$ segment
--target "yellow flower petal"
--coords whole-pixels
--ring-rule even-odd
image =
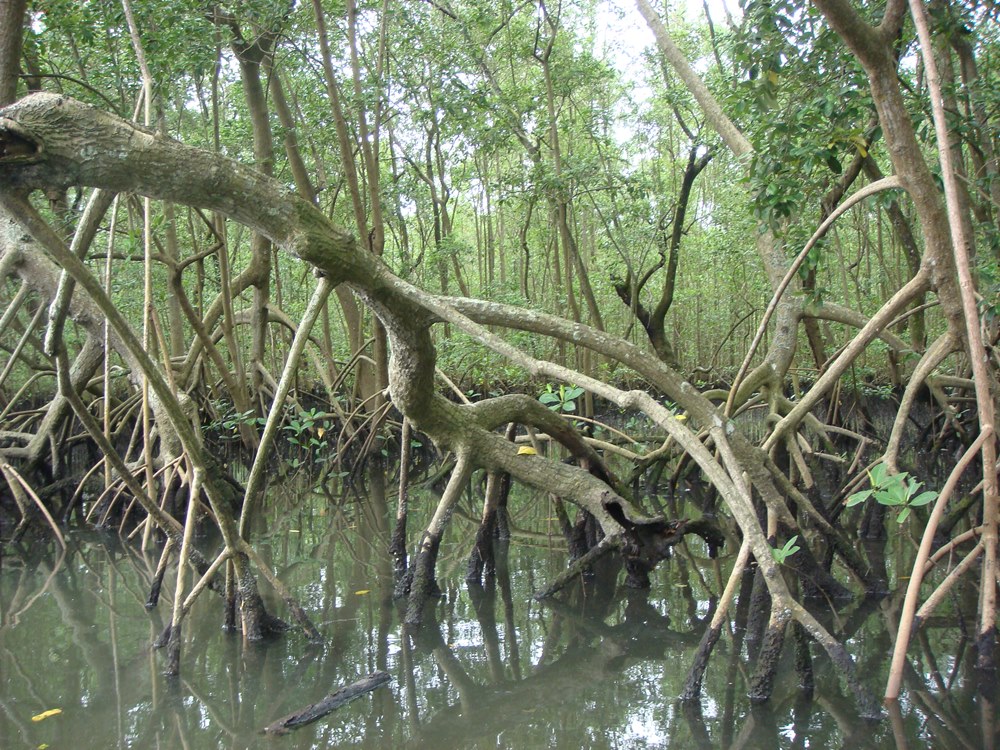
[[[519,455],[537,455],[537,451],[533,447],[529,446],[520,446],[517,453]]]
[[[31,720],[34,722],[39,722],[45,719],[62,713],[62,709],[57,708],[55,709],[50,709],[36,715],[32,716]]]
[[[370,593],[370,589],[362,589],[364,590],[359,590],[354,592],[356,596],[361,596]]]

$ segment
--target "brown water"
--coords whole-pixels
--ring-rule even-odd
[[[462,579],[473,525],[458,514],[447,535],[438,572],[445,594],[435,609],[435,619],[415,633],[405,632],[390,596],[392,585],[386,552],[389,513],[382,502],[349,498],[334,504],[319,494],[305,496],[272,520],[272,532],[259,546],[298,596],[326,638],[319,647],[294,634],[254,647],[222,632],[220,600],[208,593],[196,604],[185,630],[180,679],[162,676],[162,654],[149,648],[170,612],[169,589],[154,612],[143,609],[157,552],[141,553],[110,535],[70,533],[65,553],[50,542],[22,550],[5,549],[0,565],[0,748],[326,748],[330,747],[525,748],[988,748],[996,741],[991,705],[971,689],[970,652],[951,623],[975,593],[959,593],[911,650],[915,662],[899,712],[878,722],[860,720],[824,656],[813,647],[817,687],[814,699],[801,695],[789,653],[771,702],[755,708],[745,698],[749,668],[745,652],[724,635],[709,666],[701,704],[684,707],[675,701],[713,606],[711,592],[721,590],[733,551],[714,562],[694,540],[656,571],[648,595],[617,589],[613,569],[609,584],[569,591],[558,604],[541,605],[530,598],[565,566],[564,548],[546,501],[514,498],[516,527],[532,532],[512,541],[494,587],[470,590]],[[843,635],[875,695],[881,694],[899,600],[854,604],[825,621]],[[260,735],[264,725],[378,669],[390,672],[391,684],[283,738]],[[899,536],[887,556],[910,555],[911,543]],[[52,708],[62,712],[37,722],[31,718]],[[282,615],[281,604],[271,597],[270,609]]]

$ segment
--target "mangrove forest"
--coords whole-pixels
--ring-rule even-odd
[[[4,0],[0,5],[0,747],[186,747],[998,748],[997,686],[1000,501],[996,425],[1000,374],[1000,6],[972,0],[343,0]]]

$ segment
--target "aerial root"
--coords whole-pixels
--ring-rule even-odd
[[[755,670],[751,679],[748,692],[751,702],[758,703],[766,702],[771,696],[778,663],[784,646],[785,636],[789,618],[787,614],[783,612],[776,606],[772,605],[771,615],[760,647],[758,651]]]
[[[409,625],[417,625],[422,621],[424,607],[428,599],[439,591],[435,576],[435,571],[438,553],[444,529],[458,500],[461,496],[472,470],[473,464],[470,451],[463,451],[458,454],[457,462],[435,512],[423,535],[415,561],[411,564],[413,575],[404,622]]]
[[[741,546],[728,580],[708,626],[700,642],[680,696],[681,701],[696,701],[700,695],[704,674],[714,647],[718,641],[724,625],[728,618],[728,612],[750,558],[750,545],[745,539]]]

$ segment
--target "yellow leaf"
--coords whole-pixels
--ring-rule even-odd
[[[322,438],[323,437],[325,433],[325,429],[321,427],[317,429],[317,434],[318,438]]]
[[[687,419],[687,415],[682,413],[680,414],[675,415],[675,419],[679,421],[684,421]]]
[[[354,591],[355,595],[360,596],[370,593],[370,589],[361,589],[363,590]]]
[[[533,447],[529,446],[520,446],[517,453],[519,455],[537,455],[537,451]]]
[[[779,81],[779,77],[776,71],[772,70],[768,70],[767,75],[768,81],[773,85],[777,85]]]
[[[54,709],[50,709],[36,715],[32,716],[31,720],[34,722],[39,722],[50,717],[58,715],[62,713],[62,709],[56,708]]]
[[[38,746],[38,750],[46,750],[50,747],[47,743],[43,743]]]

